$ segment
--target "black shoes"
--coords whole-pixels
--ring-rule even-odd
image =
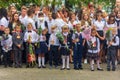
[[[103,71],[103,69],[101,68],[97,68],[98,71]]]
[[[65,70],[65,68],[61,68],[60,70]]]
[[[46,66],[38,66],[38,69],[42,68],[46,68]]]
[[[107,68],[107,71],[110,71],[110,68]]]
[[[94,71],[94,69],[91,69],[91,71]]]
[[[46,68],[46,66],[42,66],[42,68]]]
[[[40,66],[38,66],[38,69],[43,68]]]
[[[65,70],[65,68],[62,68],[59,70]],[[70,70],[70,68],[66,68],[68,70]]]
[[[107,68],[107,71],[111,71],[111,69],[109,68]],[[116,71],[116,69],[112,69],[112,71]]]

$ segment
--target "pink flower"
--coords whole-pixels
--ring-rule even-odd
[[[87,40],[90,40],[91,38],[91,30],[92,29],[89,28],[85,29],[82,33],[83,37]]]

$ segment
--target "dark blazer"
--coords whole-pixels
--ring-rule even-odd
[[[13,50],[23,50],[24,49],[23,45],[24,37],[23,33],[21,33],[19,34],[20,38],[17,38],[18,34],[19,33],[14,32],[12,36],[13,44]],[[19,45],[20,43],[21,47],[22,48],[18,48],[17,45]]]

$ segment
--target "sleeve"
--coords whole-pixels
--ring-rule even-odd
[[[51,43],[52,35],[50,35],[48,47],[50,47]]]
[[[0,26],[7,27],[8,27],[8,24],[7,20],[5,20],[4,18],[2,19],[1,20]]]
[[[119,44],[119,40],[118,35],[115,39],[115,43],[112,43],[112,46],[118,46]]]
[[[32,36],[33,38],[32,39],[33,44],[34,43],[38,41],[38,35],[35,31]]]
[[[12,42],[12,37],[11,35],[9,39],[10,43],[9,41],[9,47],[12,47],[13,41]]]
[[[25,31],[24,38],[25,43],[27,40],[27,33]]]
[[[75,38],[75,34],[72,35],[72,40],[76,39]]]
[[[33,22],[32,25],[33,25],[33,29],[36,29],[35,22]]]

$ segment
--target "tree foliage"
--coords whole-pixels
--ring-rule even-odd
[[[48,5],[51,3],[53,5],[60,5],[63,3],[61,1],[63,0],[0,0],[0,7],[7,7],[12,4],[15,3],[17,7],[18,8],[19,8],[23,5],[29,5],[31,3],[38,5],[43,5],[41,4]],[[93,2],[95,4],[101,4],[105,6],[108,5],[112,5],[113,8],[115,4],[115,1],[117,0],[64,0],[67,1],[68,4],[73,6],[74,5],[82,6],[82,5],[86,6],[84,5],[88,5],[88,3]]]

